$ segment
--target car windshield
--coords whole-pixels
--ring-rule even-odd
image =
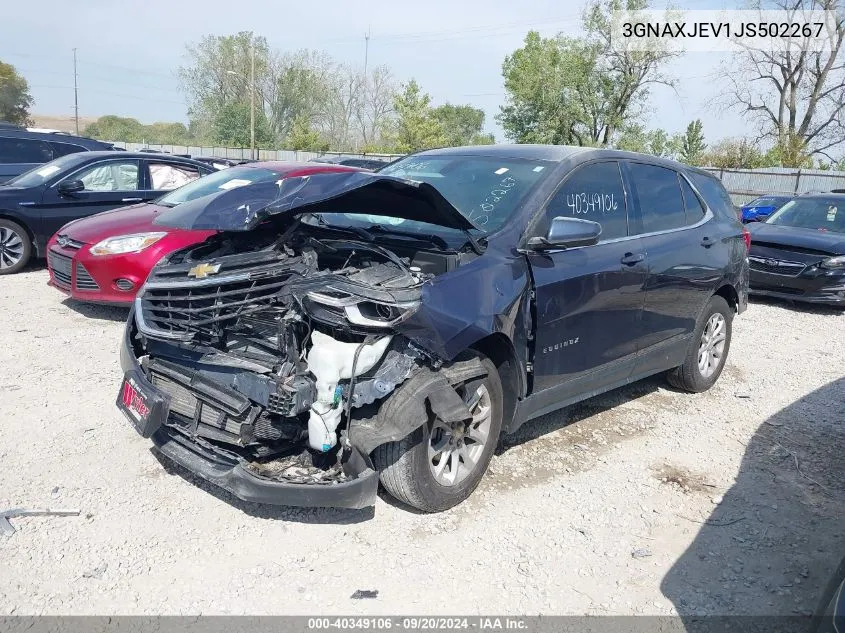
[[[762,197],[754,200],[748,204],[748,208],[772,207],[776,207],[784,203],[788,198],[772,197]]]
[[[840,198],[801,198],[790,201],[773,214],[767,221],[768,224],[842,233],[845,233],[845,197]]]
[[[267,169],[244,167],[233,167],[209,175],[193,181],[165,195],[158,200],[157,204],[169,207],[173,207],[188,201],[194,200],[210,194],[237,188],[255,183],[268,182],[282,178],[277,172]]]
[[[551,169],[552,163],[540,160],[527,160],[486,156],[423,156],[410,156],[390,164],[379,170],[379,174],[428,183],[434,187],[465,217],[473,223],[485,234],[493,232],[502,227],[535,184]],[[334,213],[322,215],[325,222],[334,225],[351,225],[363,227],[378,225],[384,228],[417,233],[428,233],[445,229],[423,222],[381,215],[370,215]]]
[[[18,187],[34,187],[42,185],[55,176],[65,172],[68,168],[76,165],[81,162],[80,153],[76,153],[63,156],[45,164],[36,167],[6,182],[4,185]]]

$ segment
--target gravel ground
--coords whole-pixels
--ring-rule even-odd
[[[278,508],[242,503],[159,460],[113,406],[120,378],[117,350],[126,311],[74,303],[47,286],[46,269],[0,278],[0,309],[3,315],[0,354],[0,507],[79,507],[80,517],[15,518],[16,535],[0,539],[0,614],[368,614],[507,613],[604,614],[805,613],[813,608],[822,586],[845,551],[840,519],[845,513],[845,365],[845,314],[758,301],[736,322],[729,363],[719,383],[705,395],[678,394],[656,377],[534,421],[509,440],[471,500],[439,516],[414,514],[382,496],[373,510],[359,512]],[[379,591],[375,599],[351,599],[357,589]]]

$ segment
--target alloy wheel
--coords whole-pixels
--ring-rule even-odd
[[[0,269],[7,269],[13,267],[21,261],[24,251],[24,244],[23,237],[9,227],[0,227]]]
[[[475,469],[480,461],[489,437],[492,418],[492,409],[490,393],[485,385],[481,384],[475,391],[465,397],[465,401],[472,415],[470,422],[452,425],[437,420],[432,428],[428,448],[429,467],[436,481],[442,485],[449,487],[457,485],[469,476]]]
[[[723,314],[716,312],[710,316],[702,333],[698,354],[698,368],[702,378],[710,378],[718,369],[723,357],[727,336],[727,327],[726,320]]]

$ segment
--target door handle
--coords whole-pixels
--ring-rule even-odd
[[[120,202],[128,203],[141,202],[143,199],[139,197],[129,197],[127,198],[123,198]]]
[[[708,248],[714,244],[715,244],[715,241],[708,236],[704,236],[701,241],[701,245],[705,247],[706,248]]]
[[[631,266],[643,261],[645,258],[645,254],[641,253],[631,253],[629,252],[624,255],[621,260],[621,263],[627,265]]]

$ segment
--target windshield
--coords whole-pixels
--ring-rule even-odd
[[[784,197],[762,197],[754,200],[748,204],[748,208],[773,207],[777,207],[785,203],[789,199]]]
[[[845,233],[845,197],[841,198],[802,198],[791,200],[767,219],[768,224],[842,233]]]
[[[410,156],[379,169],[380,175],[397,177],[430,184],[450,203],[485,234],[496,231],[508,220],[531,189],[551,168],[552,164],[547,161],[477,156]],[[409,232],[426,233],[443,228],[428,223],[388,216],[334,213],[322,216],[326,222],[335,225],[351,224],[365,227],[375,225]]]
[[[255,183],[268,182],[278,180],[282,177],[276,172],[271,170],[246,167],[235,167],[217,172],[193,181],[165,195],[158,200],[157,204],[164,206],[172,207],[210,194],[237,188]]]
[[[79,163],[81,159],[79,154],[69,154],[42,165],[40,165],[6,182],[5,185],[9,186],[24,187],[34,187],[42,185],[52,178]]]

